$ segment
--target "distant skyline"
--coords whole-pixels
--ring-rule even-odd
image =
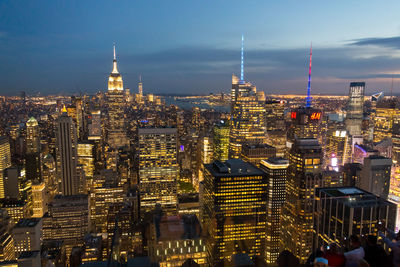
[[[80,93],[93,93],[106,90],[108,76],[111,70],[113,53],[112,46],[116,42],[118,65],[124,81],[124,87],[137,92],[138,75],[142,75],[144,93],[175,94],[201,94],[229,92],[232,72],[240,76],[240,55],[241,37],[244,33],[244,45],[245,79],[267,93],[282,93],[305,94],[307,89],[309,45],[313,42],[313,63],[311,89],[312,94],[347,94],[350,81],[365,81],[367,94],[379,91],[390,92],[392,76],[394,80],[393,94],[400,94],[400,23],[398,17],[399,1],[347,1],[341,0],[332,2],[318,1],[236,1],[189,1],[185,0],[163,1],[97,1],[93,0],[77,1],[24,1],[2,0],[0,4],[0,95],[14,95],[23,90],[29,94]]]

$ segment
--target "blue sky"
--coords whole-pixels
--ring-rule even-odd
[[[388,91],[394,76],[394,92],[400,91],[400,50],[400,23],[398,19],[399,1],[387,1],[383,4],[378,1],[297,1],[175,0],[105,1],[95,0],[73,1],[42,1],[1,0],[0,8],[0,94],[11,95],[23,90],[30,94],[39,93],[91,93],[106,89],[106,81],[112,65],[112,43],[116,41],[119,69],[123,76],[125,86],[136,92],[138,76],[143,75],[144,91],[159,93],[190,93],[229,92],[232,73],[239,73],[241,33],[245,35],[245,79],[252,82],[267,93],[304,93],[306,89],[309,46],[313,42],[313,70],[312,93],[346,94],[350,81],[363,80],[367,82],[367,92]]]

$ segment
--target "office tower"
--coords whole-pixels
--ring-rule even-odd
[[[58,119],[56,133],[57,144],[56,148],[57,160],[57,165],[58,179],[61,186],[60,191],[64,196],[78,194],[79,188],[79,184],[77,172],[77,138],[76,129],[71,117],[68,116],[64,106],[62,113]]]
[[[324,163],[325,167],[328,167],[333,170],[338,171],[340,166],[342,166],[347,163],[351,162],[351,149],[350,138],[346,130],[341,127],[333,127],[327,131],[326,141],[327,143],[325,153]]]
[[[0,136],[0,198],[4,198],[5,196],[4,183],[4,170],[9,167],[11,167],[11,156],[10,145],[7,137],[5,136]]]
[[[260,166],[261,169],[266,173],[267,195],[267,205],[266,222],[267,220],[266,228],[265,259],[268,264],[272,264],[276,262],[280,252],[281,234],[281,224],[282,208],[285,202],[286,194],[286,189],[287,169],[289,165],[289,160],[282,158],[270,158],[267,160],[262,160]]]
[[[4,170],[3,174],[5,198],[15,199],[19,199],[20,197],[19,187],[20,171],[17,167],[9,167]]]
[[[149,241],[149,257],[152,262],[156,262],[161,266],[187,266],[183,264],[186,260],[191,259],[196,263],[192,266],[207,266],[207,260],[206,245],[201,235],[199,221],[195,215],[184,215],[181,217],[171,216],[163,219],[159,222],[154,223],[150,226],[158,229],[155,231],[151,231]]]
[[[378,155],[379,154],[378,151],[366,145],[361,145],[355,144],[353,147],[353,154],[352,152],[353,157],[352,161],[353,163],[357,163],[364,164],[364,159],[370,156]]]
[[[230,131],[229,127],[229,123],[222,120],[220,122],[214,125],[213,130],[213,154],[214,160],[218,160],[223,161],[228,160],[229,156],[229,135]]]
[[[12,226],[14,225],[20,220],[28,217],[29,212],[27,203],[21,200],[9,199],[1,199],[0,202],[0,209],[5,210],[9,216],[10,218],[10,225]]]
[[[381,156],[374,155],[364,158],[364,163],[361,171],[360,178],[358,185],[360,188],[384,199],[388,198],[390,183],[391,171],[392,159]]]
[[[92,178],[94,173],[94,147],[93,143],[92,143],[88,141],[84,142],[82,141],[77,144],[77,151],[78,161],[77,159],[78,164],[82,166],[84,171],[85,176],[88,178]]]
[[[124,131],[125,123],[124,117],[125,99],[124,94],[122,77],[117,68],[117,63],[115,49],[115,44],[114,47],[114,51],[113,68],[108,80],[108,89],[107,93],[108,105],[108,125],[107,130],[108,138],[107,140],[111,147],[116,148],[130,144],[128,140]]]
[[[43,157],[43,181],[45,182],[46,192],[46,198],[48,203],[52,201],[54,197],[58,194],[58,184],[57,177],[56,164],[53,157],[49,154],[48,154]]]
[[[90,196],[90,219],[92,228],[94,232],[99,233],[107,233],[107,219],[111,206],[117,204],[122,205],[125,193],[122,187],[108,184],[105,184],[101,187],[95,188],[91,191]]]
[[[25,164],[26,176],[28,180],[35,181],[41,181],[41,165],[40,142],[40,132],[39,125],[37,121],[33,116],[26,122],[26,145]]]
[[[72,104],[73,113],[73,117],[69,114],[73,119],[76,125],[77,132],[77,136],[79,140],[83,140],[85,138],[86,134],[86,123],[85,118],[86,120],[84,109],[84,105],[83,100],[81,97],[77,97],[73,96],[71,100]],[[69,112],[69,107],[68,110]]]
[[[177,128],[141,128],[138,130],[139,140],[138,170],[139,176],[139,184],[141,207],[142,214],[153,210],[156,204],[159,203],[164,211],[168,213],[173,213],[176,211],[177,199],[177,181],[179,178],[179,167],[177,161]]]
[[[100,140],[102,136],[101,117],[101,111],[99,110],[95,110],[91,112],[91,122],[88,126],[89,133],[88,140]]]
[[[8,261],[15,260],[15,258],[14,241],[10,232],[10,230],[12,226],[10,222],[10,218],[6,211],[2,209],[0,211],[0,261]]]
[[[49,205],[48,211],[43,218],[43,241],[49,241],[60,240],[64,242],[63,244],[66,248],[66,254],[68,259],[74,246],[82,246],[85,234],[88,232],[89,213],[88,208],[88,199],[87,195],[69,195],[67,196],[57,195]]]
[[[46,193],[46,186],[45,182],[41,182],[36,184],[32,184],[32,200],[33,212],[32,217],[37,218],[41,218],[47,211],[47,205],[48,205]]]
[[[25,218],[27,219],[22,219],[13,227],[12,232],[12,236],[14,240],[14,245],[17,256],[19,256],[22,252],[27,251],[33,251],[41,249],[42,229],[42,218]]]
[[[315,238],[315,247],[320,247],[335,243],[340,246],[344,245],[339,241],[354,234],[360,236],[377,233],[377,227],[379,222],[389,229],[394,229],[396,214],[396,205],[370,193],[361,189],[354,187],[338,187],[334,188],[317,188],[314,209],[315,226],[314,227],[316,233]]]
[[[400,164],[400,121],[395,121],[392,128],[392,145],[393,143],[392,152],[392,159],[394,164]]]
[[[196,191],[198,191],[199,187],[199,182],[203,181],[204,177],[204,164],[208,164],[212,162],[213,160],[213,154],[212,139],[208,136],[201,136],[197,144],[197,156],[196,173],[194,177],[193,178],[192,184]]]
[[[142,78],[140,74],[139,78],[138,89],[138,93],[140,96],[141,98],[143,95],[143,87]]]
[[[244,80],[244,62],[243,55],[244,51],[243,44],[243,35],[242,38],[241,61],[241,75],[240,79],[234,75],[232,77],[231,104],[230,136],[230,145],[229,152],[230,158],[239,158],[241,154],[242,143],[264,143],[265,141],[266,126],[265,121],[265,95],[261,92],[257,92],[256,87]]]
[[[364,100],[365,82],[351,82],[349,92],[349,99],[347,105],[347,113],[345,121],[347,131],[350,135],[355,136],[361,135],[363,133],[361,132],[362,126],[363,112]]]
[[[263,256],[265,247],[266,215],[266,203],[267,191],[266,176],[265,172],[251,164],[238,159],[232,159],[224,162],[215,161],[211,164],[205,165],[205,171],[203,197],[203,219],[204,217],[203,229],[207,236],[207,243],[208,263],[212,266],[217,266],[226,260],[230,260],[233,255],[237,253],[247,253],[250,257]]]
[[[266,100],[265,105],[266,127],[267,131],[285,130],[285,120],[284,116],[285,106],[284,101],[280,100]]]
[[[311,107],[305,108],[300,106],[299,108],[292,110],[290,116],[291,120],[287,135],[287,139],[289,147],[295,142],[295,139],[310,138],[317,138],[320,142],[322,137],[321,130],[322,114],[321,110]]]
[[[282,224],[282,249],[287,249],[300,259],[301,262],[305,262],[312,251],[313,237],[313,207],[314,191],[316,187],[322,186],[323,182],[321,174],[322,158],[323,157],[322,150],[316,139],[311,138],[309,139],[297,139],[291,149],[289,155],[289,166],[287,171],[286,196],[286,201],[283,207]]]
[[[273,147],[266,144],[243,144],[242,147],[241,158],[245,161],[249,162],[258,167],[260,166],[260,162],[265,159],[272,158],[276,156],[276,149]]]
[[[377,103],[376,108],[374,119],[373,124],[374,122],[373,141],[375,143],[382,141],[387,138],[392,138],[393,128],[394,124],[400,120],[400,111],[398,102],[394,99],[390,99],[386,101],[382,100]]]
[[[26,153],[28,154],[32,154],[40,152],[40,132],[39,125],[37,121],[34,117],[32,117],[27,121],[26,126]]]

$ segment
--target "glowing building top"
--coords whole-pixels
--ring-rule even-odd
[[[123,83],[121,74],[118,72],[117,65],[116,54],[115,45],[114,43],[113,50],[114,55],[113,60],[113,68],[108,80],[108,90],[115,90],[122,91],[123,89]]]

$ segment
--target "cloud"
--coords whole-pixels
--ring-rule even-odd
[[[376,46],[389,47],[397,49],[400,49],[400,36],[395,36],[393,37],[388,37],[380,38],[376,37],[372,38],[365,38],[353,40],[350,44],[350,45],[359,46],[369,46],[371,45]]]

